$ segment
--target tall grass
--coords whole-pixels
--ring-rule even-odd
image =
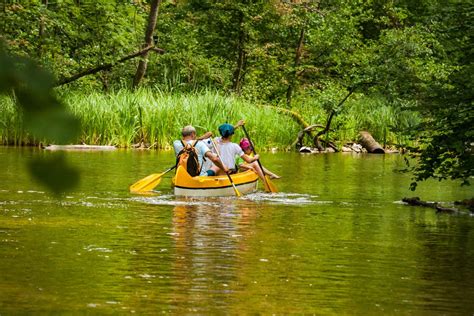
[[[294,122],[270,109],[259,107],[241,99],[222,95],[216,92],[208,91],[187,94],[177,93],[170,94],[148,89],[144,89],[133,92],[122,90],[109,94],[98,92],[91,92],[87,93],[66,91],[60,92],[60,96],[70,110],[81,120],[81,131],[77,143],[104,145],[115,145],[121,147],[129,147],[133,144],[141,142],[155,148],[169,148],[173,140],[179,138],[182,127],[190,124],[195,126],[200,134],[210,130],[218,136],[217,128],[221,124],[227,122],[234,124],[241,118],[245,119],[247,129],[255,143],[261,148],[280,147],[288,146],[296,136],[299,128]],[[1,114],[0,119],[1,144],[32,144],[35,140],[25,133],[21,125],[21,117],[17,112],[12,100],[7,98],[1,98],[0,103]],[[234,142],[245,136],[241,130],[237,130]]]
[[[28,133],[24,128],[21,114],[15,105],[13,98],[5,96],[0,96],[0,138],[1,144],[7,145],[13,145],[17,146],[24,145],[29,145],[34,143],[34,140]]]
[[[180,131],[183,126],[191,124],[197,128],[198,135],[211,130],[216,136],[218,125],[226,122],[234,124],[240,119],[245,119],[247,129],[252,139],[259,148],[287,148],[296,138],[301,128],[289,117],[270,108],[258,106],[241,98],[223,95],[210,90],[197,93],[163,93],[158,90],[142,89],[133,92],[124,89],[113,93],[66,91],[60,91],[60,97],[71,110],[80,119],[82,127],[77,143],[104,145],[115,145],[121,147],[129,147],[133,144],[144,143],[153,148],[169,148],[174,140],[180,138]],[[387,143],[400,142],[403,137],[403,131],[397,134],[390,129],[394,126],[407,126],[417,122],[401,123],[402,116],[393,109],[373,100],[361,99],[346,105],[347,110],[338,114],[333,122],[330,137],[340,144],[357,139],[357,132],[362,129],[368,129],[380,142]],[[0,139],[2,144],[24,145],[29,144],[37,144],[40,140],[35,140],[24,130],[21,118],[12,100],[3,96],[0,100]],[[327,110],[318,105],[318,99],[300,106],[299,110],[310,123],[326,124]],[[242,130],[237,130],[234,141],[244,137]],[[413,121],[413,117],[407,116],[404,121]],[[45,144],[48,140],[41,140]]]
[[[392,145],[404,147],[410,143],[409,135],[411,130],[415,129],[421,119],[418,113],[406,110],[401,105],[393,106],[386,104],[382,98],[362,98],[352,103],[346,116],[350,119],[350,129],[355,131],[368,130],[384,147],[387,145]]]

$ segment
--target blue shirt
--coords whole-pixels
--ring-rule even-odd
[[[203,158],[208,151],[210,151],[210,150],[202,141],[198,141],[195,145],[196,150],[198,154],[198,161],[202,169],[203,162]],[[183,149],[183,144],[182,146],[181,140],[175,140],[173,143],[174,150],[175,152],[175,156],[177,156],[179,152]],[[195,141],[196,140],[188,140],[187,143],[192,145]],[[200,175],[204,175],[205,171],[201,169],[201,171]]]

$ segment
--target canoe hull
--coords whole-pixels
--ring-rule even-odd
[[[232,186],[228,187],[218,188],[206,188],[202,189],[194,188],[186,188],[174,186],[174,193],[176,196],[199,197],[207,197],[230,196],[235,196],[236,194]],[[236,186],[238,190],[241,194],[246,194],[254,192],[257,190],[257,181],[245,184],[237,185]]]
[[[175,195],[180,196],[195,197],[236,196],[234,189],[227,176],[197,177],[191,177],[183,167],[179,166],[173,179],[174,191]],[[236,187],[241,194],[246,194],[251,193],[257,190],[258,179],[258,175],[251,171],[231,175]]]

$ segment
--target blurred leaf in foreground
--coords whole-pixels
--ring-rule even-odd
[[[32,176],[43,184],[47,186],[50,191],[57,195],[72,189],[79,183],[79,173],[77,169],[68,165],[63,153],[55,153],[47,157],[35,157],[32,161],[28,163],[28,170]]]
[[[11,55],[7,53],[2,43],[0,43],[0,93],[12,95],[20,113],[22,113],[26,129],[37,138],[41,140],[58,144],[67,144],[75,139],[79,131],[79,121],[60,101],[55,95],[53,90],[54,78],[49,72],[39,66],[32,60],[22,57]],[[79,179],[78,171],[67,165],[64,155],[56,154],[48,157],[36,157],[28,166],[31,173],[36,179],[50,190],[56,194],[67,191],[75,186]]]

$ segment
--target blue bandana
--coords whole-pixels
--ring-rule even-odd
[[[221,136],[226,138],[234,134],[234,127],[230,124],[225,123],[225,124],[220,125],[218,129],[219,129],[219,134],[220,132]]]

